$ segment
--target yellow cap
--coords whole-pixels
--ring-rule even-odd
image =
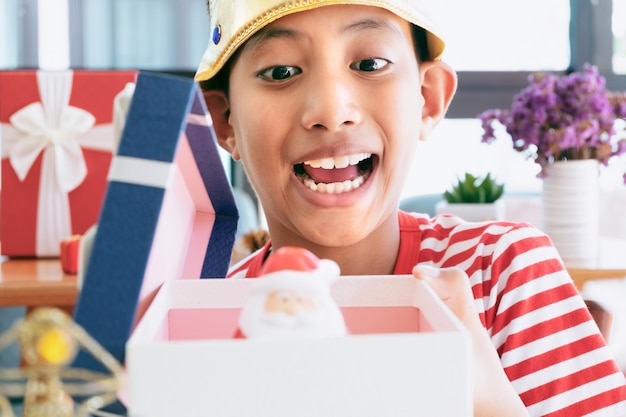
[[[444,49],[445,44],[441,37],[441,33],[429,16],[430,14],[425,4],[432,0],[279,0],[209,0],[209,7],[211,38],[195,75],[195,81],[204,81],[210,79],[219,71],[238,48],[256,32],[273,21],[290,14],[329,5],[348,4],[363,5],[379,7],[390,11],[413,24],[426,30],[430,59],[434,60],[439,59]]]

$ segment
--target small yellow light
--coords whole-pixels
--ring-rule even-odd
[[[60,365],[69,362],[74,352],[74,346],[73,342],[68,334],[59,328],[54,328],[43,333],[37,342],[37,354],[42,360],[52,365]]]

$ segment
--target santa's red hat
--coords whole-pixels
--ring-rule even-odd
[[[304,271],[312,271],[318,268],[320,261],[318,257],[308,250],[300,247],[285,246],[273,251],[262,267],[259,275],[264,275],[281,270]]]
[[[259,278],[251,290],[254,293],[264,293],[285,287],[305,291],[310,293],[329,292],[329,285],[339,277],[340,273],[339,266],[333,261],[329,259],[320,259],[311,252],[303,248],[286,246],[275,250],[266,261],[261,269]]]

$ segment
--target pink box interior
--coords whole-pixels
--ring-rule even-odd
[[[135,322],[135,326],[143,316],[156,295],[166,276],[172,279],[188,279],[200,277],[205,254],[204,250],[208,244],[215,219],[215,212],[199,172],[189,143],[184,132],[177,151],[175,162],[178,168],[173,177],[171,186],[165,191],[160,217],[155,233],[153,247],[147,264],[139,299]],[[179,263],[172,263],[173,258]]]
[[[237,322],[241,309],[237,308],[199,308],[195,309],[170,309],[157,336],[158,341],[167,341],[232,339],[237,327]],[[341,307],[349,331],[351,335],[370,334],[427,332],[433,331],[432,327],[426,320],[417,307],[407,306],[370,307]]]

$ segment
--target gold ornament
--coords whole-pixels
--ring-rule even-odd
[[[35,310],[0,336],[0,351],[13,342],[20,342],[24,364],[21,369],[0,369],[0,417],[14,417],[6,397],[15,398],[23,397],[23,417],[73,417],[75,408],[78,416],[85,416],[115,400],[120,386],[123,369],[119,363],[64,312],[54,308],[40,308]],[[80,347],[95,357],[111,374],[106,374],[68,367],[77,354]],[[72,396],[87,397],[81,404],[75,404]]]

